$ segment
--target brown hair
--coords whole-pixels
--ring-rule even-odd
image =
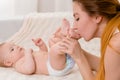
[[[99,70],[97,75],[96,80],[105,80],[105,76],[104,63],[104,57],[107,45],[108,45],[110,40],[114,33],[116,29],[119,29],[120,32],[120,21],[119,23],[120,19],[120,4],[118,0],[72,0],[74,1],[81,5],[82,5],[83,10],[87,12],[89,14],[87,15],[94,16],[96,14],[98,14],[104,17],[109,20],[108,24],[106,26],[102,35],[101,42],[101,61]]]

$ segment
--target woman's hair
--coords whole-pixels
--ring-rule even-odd
[[[83,10],[87,12],[89,14],[87,15],[93,16],[97,14],[98,14],[106,18],[106,20],[107,18],[109,22],[108,23],[106,26],[102,35],[101,42],[101,61],[99,70],[97,75],[96,80],[105,80],[105,76],[104,63],[104,57],[107,45],[108,45],[111,38],[116,30],[117,29],[119,29],[120,32],[120,4],[118,0],[73,0],[73,1],[78,3],[78,4],[82,5]]]

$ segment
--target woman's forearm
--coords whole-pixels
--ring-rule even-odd
[[[90,67],[89,63],[84,54],[81,54],[81,59],[77,61],[76,61],[78,65],[80,72],[83,77],[84,80],[95,80],[95,76],[92,70],[91,69],[91,65]]]
[[[92,70],[97,71],[98,71],[98,69],[100,62],[100,58],[87,52],[84,50],[83,49],[83,54],[84,54]]]

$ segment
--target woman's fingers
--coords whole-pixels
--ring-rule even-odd
[[[65,38],[67,39],[62,40],[59,45],[61,45],[59,46],[63,48],[61,48],[62,50],[61,51],[68,53],[68,51],[70,55],[73,49],[74,41],[74,40],[70,38]]]
[[[50,47],[61,40],[61,38],[57,37],[55,36],[57,35],[52,35],[49,40],[49,45]]]
[[[72,38],[68,36],[69,37],[64,38],[62,41],[68,44],[71,44],[72,45],[75,41],[76,40]]]
[[[70,55],[72,56],[70,57],[77,58],[80,56],[81,50],[82,50],[80,45],[78,41],[78,40],[71,38],[67,37],[69,38],[67,38],[61,41],[59,45],[60,45],[61,49],[61,51]]]

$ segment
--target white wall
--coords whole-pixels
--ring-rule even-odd
[[[56,11],[60,12],[63,11],[61,12],[66,11],[64,12],[68,11],[72,11],[72,0],[38,0],[38,11],[41,12],[52,12],[50,11],[56,12]]]
[[[48,12],[63,11],[72,11],[72,0],[0,0],[0,18],[6,16],[22,15],[25,15],[32,12]]]
[[[64,12],[68,11],[72,11],[72,0],[55,0],[55,4],[54,8],[55,6],[55,11],[66,11]]]
[[[15,32],[19,30],[22,24],[21,18],[20,19],[19,21],[19,18],[16,17],[20,17],[22,17],[19,15],[23,15],[22,16],[32,12],[48,12],[63,11],[70,11],[71,9],[70,4],[72,7],[71,1],[73,0],[0,0],[0,41],[3,40],[7,39],[9,37],[15,33]]]
[[[23,23],[23,17],[14,17],[16,18],[5,19],[1,19],[0,17],[0,41],[2,41],[7,39],[11,36],[16,32],[19,30]]]
[[[48,0],[50,1],[46,0],[38,0],[38,11],[41,12],[50,12],[54,11],[55,7],[54,9],[55,2],[54,4],[55,0]]]
[[[0,0],[0,17],[5,16],[9,16],[9,15],[13,16],[14,14],[14,0]]]
[[[5,17],[3,16],[9,17],[7,16],[21,15],[25,15],[29,13],[36,12],[51,12],[60,11],[58,12],[63,11],[72,11],[72,0],[0,0],[0,17]]]
[[[37,0],[0,0],[0,19],[2,17],[6,17],[18,15],[25,15],[32,12],[37,12],[37,7],[38,9],[37,5],[37,3],[38,5]]]
[[[37,12],[37,4],[38,4],[37,0],[15,0],[15,5],[14,3],[15,7],[15,14],[18,15],[23,15],[33,12]]]

